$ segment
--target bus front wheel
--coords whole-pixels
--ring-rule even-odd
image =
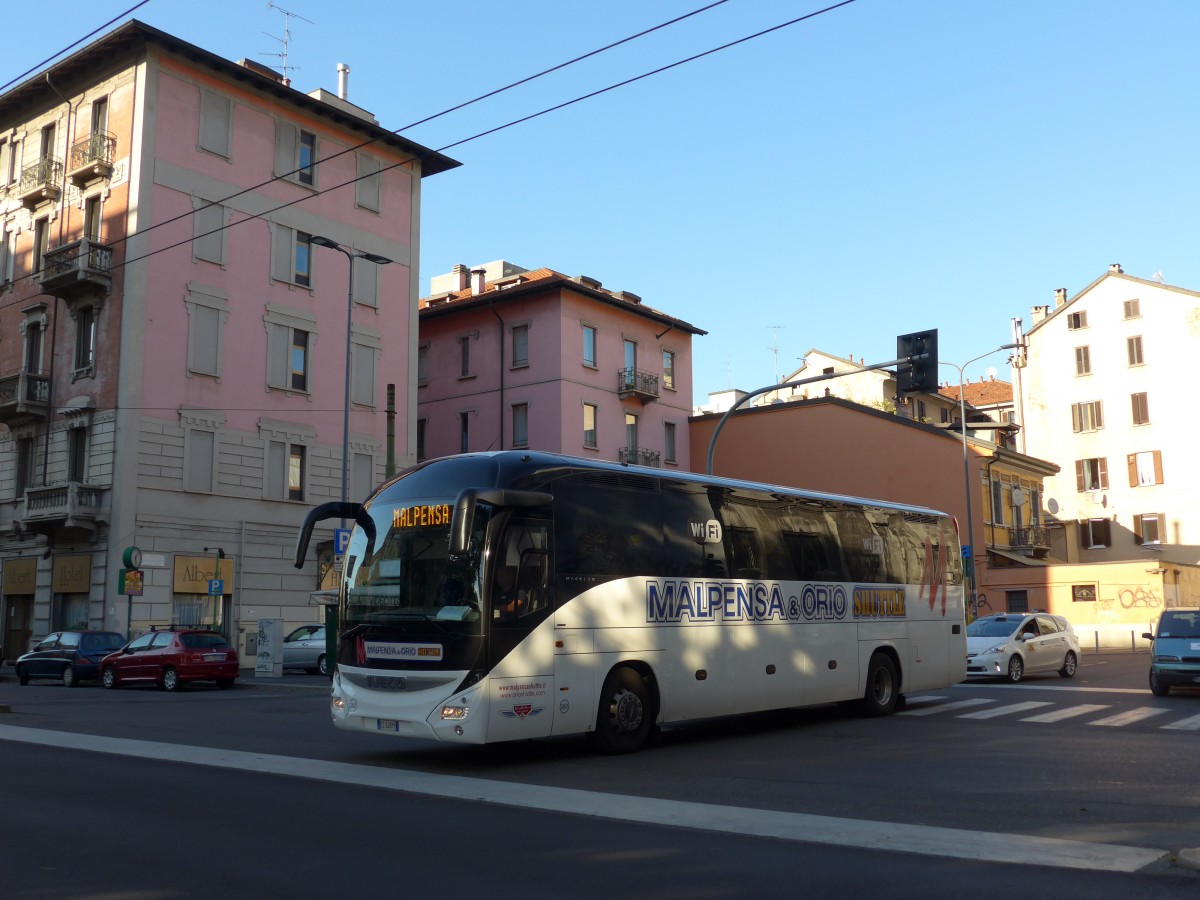
[[[600,749],[605,753],[617,754],[634,752],[642,747],[650,732],[652,724],[652,709],[649,692],[641,676],[631,668],[614,669],[605,680],[599,703],[597,722],[593,737]]]
[[[871,658],[867,674],[866,685],[861,707],[866,715],[875,717],[889,715],[894,712],[899,700],[899,684],[895,664],[889,656],[883,653],[876,653]]]

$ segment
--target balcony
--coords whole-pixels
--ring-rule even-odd
[[[1050,547],[1047,528],[1042,526],[1017,527],[1009,528],[1009,548],[1015,551],[1031,551],[1036,555],[1040,552],[1048,551]]]
[[[108,132],[96,132],[76,142],[71,148],[67,176],[73,184],[81,188],[97,178],[109,179],[112,174],[116,143],[116,137]]]
[[[628,447],[622,447],[619,451],[619,461],[623,464],[660,468],[661,458],[661,452],[644,448]]]
[[[43,202],[56,200],[61,196],[64,165],[60,159],[53,157],[45,157],[23,168],[17,187],[17,197],[24,207],[32,210]]]
[[[40,281],[42,291],[69,301],[83,295],[93,296],[98,293],[107,293],[111,286],[111,275],[113,252],[111,246],[84,238],[47,251],[44,255]]]
[[[97,524],[107,522],[107,512],[103,507],[104,495],[107,489],[76,482],[65,482],[47,486],[27,487],[25,491],[23,516],[18,524],[22,531],[72,538],[85,538],[94,536]]]
[[[0,422],[8,424],[22,417],[30,415],[45,416],[48,410],[50,382],[48,374],[21,370],[16,372],[0,375]]]
[[[658,375],[629,367],[618,370],[618,394],[621,399],[634,398],[641,400],[642,404],[658,400],[660,391]]]

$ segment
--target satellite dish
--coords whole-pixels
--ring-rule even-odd
[[[1165,281],[1163,273],[1160,271],[1156,271],[1152,277],[1155,282],[1162,283]]]
[[[1047,501],[1047,509],[1052,515],[1056,515],[1059,511],[1060,508],[1057,500],[1053,498],[1049,498]]]
[[[998,373],[998,370],[994,367],[987,367],[986,372],[990,379],[994,379]]]
[[[1026,499],[1024,491],[1018,487],[1013,487],[1011,494],[1011,499],[1013,506],[1018,507],[1023,506]]]
[[[1092,493],[1091,497],[1093,502],[1102,506],[1106,504],[1106,495],[1101,491],[1097,490]]]

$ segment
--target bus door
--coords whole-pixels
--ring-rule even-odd
[[[487,740],[510,740],[550,735],[554,703],[552,610],[553,606],[550,547],[550,519],[529,516],[524,511],[510,515],[503,525],[489,560],[490,578],[488,631],[489,699],[490,717]]]

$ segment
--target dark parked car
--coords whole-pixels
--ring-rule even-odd
[[[176,691],[185,683],[195,681],[214,681],[221,690],[232,687],[238,674],[239,664],[237,653],[219,632],[196,629],[154,631],[142,635],[103,659],[100,664],[101,680],[104,687],[111,689],[127,683],[151,682],[168,691]]]
[[[1167,696],[1173,687],[1200,687],[1200,608],[1174,608],[1163,611],[1154,633],[1146,633],[1142,636],[1153,641],[1149,682],[1152,693],[1157,696]]]
[[[119,648],[126,642],[124,636],[118,633],[99,631],[60,631],[48,635],[39,642],[33,650],[19,657],[15,664],[15,668],[19,684],[26,685],[31,679],[46,678],[59,680],[67,687],[77,686],[80,681],[98,678],[100,662],[106,655]]]

